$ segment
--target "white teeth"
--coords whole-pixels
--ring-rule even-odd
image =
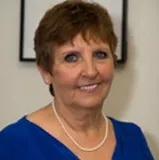
[[[93,84],[95,85],[85,86],[80,87],[81,90],[87,90],[87,91],[95,89],[97,86],[97,84]]]

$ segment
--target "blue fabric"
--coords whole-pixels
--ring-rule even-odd
[[[68,148],[41,128],[26,119],[26,117],[23,117],[17,122],[6,127],[0,133],[0,160],[78,160],[78,157],[71,152]],[[136,125],[132,123],[127,123],[118,121],[112,118],[110,118],[113,124],[116,136],[117,143],[113,157],[113,160],[154,160],[151,154],[143,134],[140,128]]]

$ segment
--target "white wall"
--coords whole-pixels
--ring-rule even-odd
[[[159,76],[158,66],[159,56],[159,31],[157,30],[159,27],[159,0],[146,0],[142,1],[136,0],[129,1],[128,28],[128,60],[126,65],[117,69],[111,93],[108,99],[105,103],[105,107],[104,109],[107,114],[122,120],[131,121],[135,122],[141,126],[147,138],[153,153],[158,160],[159,158],[159,128],[157,124],[159,121]],[[50,101],[51,97],[48,92],[47,88],[43,83],[37,71],[34,63],[24,63],[18,61],[19,51],[19,32],[20,0],[0,0],[0,83],[0,129],[24,115],[44,105]]]

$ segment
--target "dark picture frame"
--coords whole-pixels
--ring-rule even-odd
[[[23,62],[35,61],[35,54],[33,48],[33,38],[35,30],[41,18],[47,9],[54,5],[58,2],[62,2],[62,0],[56,0],[56,3],[54,4],[53,5],[54,1],[45,0],[45,1],[34,0],[28,1],[30,0],[21,0],[20,5],[20,35],[19,56],[19,60]],[[127,6],[128,0],[110,0],[108,6],[105,6],[110,14],[113,20],[114,25],[118,38],[118,45],[116,53],[118,58],[117,57],[117,62],[122,64],[126,62],[127,58]],[[99,0],[95,2],[101,3],[102,2],[102,5],[105,5],[106,0],[99,2],[101,1]]]

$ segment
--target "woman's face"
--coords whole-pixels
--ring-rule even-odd
[[[53,84],[55,95],[56,101],[61,104],[68,105],[75,107],[83,107],[88,108],[93,107],[97,107],[101,106],[109,91],[112,82],[114,70],[114,65],[112,55],[110,51],[109,45],[104,43],[101,41],[96,42],[90,39],[88,42],[84,41],[81,35],[79,34],[73,39],[73,43],[70,42],[58,47],[54,51],[54,63],[52,67],[52,76],[49,76],[49,82]]]

